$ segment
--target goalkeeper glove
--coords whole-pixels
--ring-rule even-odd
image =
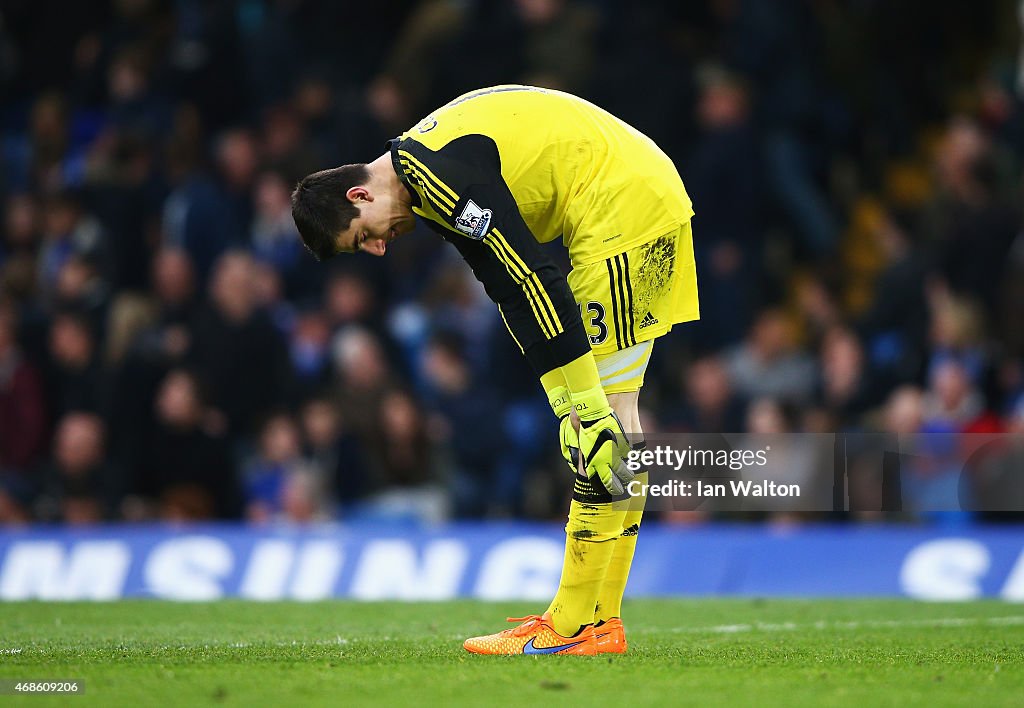
[[[625,459],[631,449],[620,421],[608,404],[603,388],[597,387],[573,396],[573,404],[579,415],[581,424],[578,435],[580,455],[583,459],[587,476],[592,479],[596,476],[611,495],[620,497],[625,491],[625,485],[636,476],[628,469]]]
[[[571,415],[567,414],[561,418],[559,432],[561,452],[563,457],[573,474],[575,475],[580,473],[580,454],[578,433],[572,424]]]
[[[549,391],[549,402],[555,414],[560,420],[559,436],[561,452],[567,464],[574,475],[579,472],[579,444],[577,432],[571,421],[572,404],[568,389],[563,386],[559,386]]]

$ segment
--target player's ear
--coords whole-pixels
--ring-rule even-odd
[[[361,245],[360,250],[369,254],[380,257],[385,255],[386,249],[386,242],[382,239],[377,239],[371,238],[364,241]]]
[[[346,197],[350,202],[355,203],[362,201],[373,201],[373,198],[365,186],[355,186],[348,189],[346,193]]]

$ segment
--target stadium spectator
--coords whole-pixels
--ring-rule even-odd
[[[739,432],[744,430],[744,402],[734,393],[725,362],[719,357],[710,356],[695,361],[680,371],[686,398],[682,407],[668,408],[664,416],[664,423],[668,428],[697,433]]]
[[[324,496],[325,476],[322,470],[311,465],[302,458],[301,435],[296,421],[286,413],[275,413],[268,417],[261,428],[257,455],[243,467],[243,479],[246,519],[254,523],[266,523],[279,520],[308,521],[327,518],[328,501]]]
[[[4,141],[4,152],[2,156],[3,175],[0,179],[0,185],[10,192],[20,192],[26,190],[45,194],[49,194],[80,185],[85,169],[85,156],[81,144],[72,144],[70,131],[67,101],[59,91],[47,90],[35,98],[30,114],[28,131],[21,135],[16,134]]]
[[[861,520],[882,520],[885,501],[883,493],[883,466],[886,462],[886,451],[891,457],[900,451],[911,448],[922,440],[921,435],[924,417],[924,396],[920,388],[910,385],[904,385],[891,392],[872,428],[880,434],[872,436],[855,436],[848,438],[846,447],[849,508]]]
[[[726,359],[732,384],[738,394],[749,399],[764,397],[776,398],[785,402],[802,403],[809,400],[813,388],[816,374],[815,363],[797,347],[791,322],[785,313],[777,309],[768,309],[759,314],[744,342],[731,350]]]
[[[146,445],[153,432],[153,401],[162,380],[171,368],[183,364],[192,340],[189,328],[196,308],[193,269],[187,253],[179,249],[167,248],[158,251],[153,258],[151,296],[134,302],[132,306],[148,324],[140,329],[124,349],[123,357],[111,362],[112,389],[108,417],[110,425],[110,450],[120,468],[127,470],[137,469],[148,454]],[[115,347],[111,341],[107,347]]]
[[[886,432],[902,435],[912,435],[920,433],[924,424],[925,411],[924,394],[919,388],[909,385],[898,388],[889,395],[883,410],[882,429]]]
[[[762,398],[751,402],[747,409],[746,428],[750,435],[743,437],[743,450],[765,450],[766,464],[758,470],[758,474],[781,485],[797,484],[801,491],[801,497],[809,500],[820,499],[821,488],[832,481],[821,473],[823,448],[814,437],[788,434],[798,432],[795,407],[782,405],[774,399]],[[799,515],[787,510],[791,506],[788,501],[778,498],[767,500],[760,510],[775,511],[771,516],[774,520],[786,522],[799,520]]]
[[[107,246],[104,234],[98,221],[88,213],[84,212],[78,199],[67,191],[47,199],[44,211],[43,228],[43,240],[38,257],[38,286],[44,301],[51,304],[56,295],[61,270],[69,260],[75,257],[89,258],[102,273]]]
[[[189,253],[200,280],[204,282],[214,263],[225,250],[243,242],[243,233],[233,211],[225,207],[223,192],[220,187],[202,168],[202,122],[193,108],[184,107],[177,111],[174,131],[169,141],[166,161],[171,190],[163,204],[161,226],[163,245],[183,249]]]
[[[250,246],[255,257],[273,268],[283,280],[285,293],[292,301],[310,298],[319,291],[322,269],[314,268],[306,255],[291,215],[290,188],[281,175],[273,172],[265,172],[258,177],[254,189],[255,214],[252,223]]]
[[[90,153],[90,167],[86,186],[87,200],[91,211],[101,225],[105,234],[107,261],[101,274],[114,290],[145,290],[149,285],[149,263],[156,243],[160,212],[167,192],[156,146],[137,135],[112,133],[109,138],[99,138]]]
[[[421,299],[427,307],[427,329],[431,332],[442,332],[457,336],[460,340],[466,356],[475,375],[486,376],[487,362],[491,345],[491,335],[496,327],[497,318],[493,307],[480,285],[462,263],[454,260],[439,264],[435,276]]]
[[[140,43],[126,45],[117,49],[112,59],[107,73],[108,123],[112,128],[121,132],[155,137],[166,134],[171,125],[171,111],[167,100],[152,82],[152,63],[149,48]]]
[[[4,521],[3,508],[11,509],[26,502],[36,490],[32,473],[44,454],[47,431],[44,391],[39,374],[31,362],[25,359],[17,343],[15,325],[11,311],[0,303],[0,496],[7,498],[7,504],[0,502],[0,522]]]
[[[984,409],[984,402],[978,390],[972,383],[967,370],[963,364],[953,359],[948,359],[935,366],[929,378],[929,386],[925,393],[923,428],[924,432],[935,432],[944,433],[961,432],[981,415]]]
[[[42,472],[44,491],[39,503],[39,516],[44,519],[57,520],[70,524],[90,524],[102,521],[109,517],[115,496],[120,490],[106,461],[104,424],[99,416],[93,413],[70,412],[57,422],[52,463]]]
[[[295,180],[313,170],[319,165],[321,158],[313,153],[307,139],[306,127],[299,113],[290,104],[282,103],[267,110],[264,116],[261,139],[262,151],[266,165],[272,170]]]
[[[233,213],[235,222],[244,233],[250,233],[252,226],[254,206],[252,202],[252,195],[260,162],[259,147],[252,132],[243,128],[235,128],[227,131],[217,139],[214,150],[214,156],[224,196],[225,207]]]
[[[159,250],[155,255],[152,264],[152,290],[159,308],[161,323],[166,326],[187,324],[193,317],[196,306],[196,287],[194,266],[187,252],[181,249],[170,247]]]
[[[107,323],[105,329],[107,335],[103,360],[108,367],[115,371],[121,368],[140,336],[156,322],[156,309],[150,299],[126,291],[117,297],[109,309]]]
[[[326,491],[331,500],[342,505],[349,505],[366,493],[365,473],[367,469],[366,444],[349,429],[335,404],[327,398],[312,398],[304,403],[299,414],[303,437],[305,457],[310,464],[323,471]]]
[[[326,507],[326,500],[323,494],[323,481],[320,475],[309,469],[300,469],[293,472],[285,478],[282,493],[282,517],[286,522],[301,524],[326,522],[332,518]]]
[[[823,277],[802,274],[796,276],[792,285],[794,295],[795,305],[809,330],[809,341],[820,343],[828,330],[842,324],[844,319],[844,312],[838,301],[834,285],[827,283]]]
[[[823,187],[822,171],[825,166],[820,159],[832,126],[823,108],[828,105],[824,87],[813,72],[822,60],[821,32],[817,29],[812,7],[805,4],[745,2],[741,11],[728,4],[712,5],[712,11],[719,16],[725,37],[722,48],[726,53],[728,63],[736,67],[750,83],[758,86],[756,101],[762,139],[761,148],[765,165],[767,186],[774,192],[775,200],[795,229],[800,243],[812,258],[821,259],[834,252],[840,235],[835,212]]]
[[[130,486],[133,496],[127,500],[123,512],[126,517],[140,519],[152,516],[175,521],[204,520],[219,518],[236,518],[239,514],[239,499],[235,469],[226,438],[216,430],[217,422],[206,408],[197,377],[185,369],[174,369],[164,379],[156,395],[155,410],[156,423],[148,447],[149,451],[132,477]]]
[[[574,93],[584,92],[588,87],[594,58],[594,41],[599,19],[591,6],[576,0],[516,0],[515,7],[523,31],[523,64],[521,83],[544,86]]]
[[[718,67],[708,66],[701,70],[701,91],[696,108],[700,133],[693,154],[687,159],[687,185],[694,202],[700,205],[701,236],[694,244],[702,294],[701,344],[711,349],[735,344],[742,338],[753,317],[758,286],[762,277],[762,239],[761,226],[762,178],[757,159],[757,144],[749,112],[749,92],[742,80]],[[734,168],[740,161],[748,165],[743,171]]]
[[[289,337],[294,329],[296,313],[293,302],[285,298],[283,279],[281,273],[270,264],[264,261],[253,259],[252,280],[253,298],[257,310],[264,313],[283,337]]]
[[[292,102],[309,132],[309,138],[314,154],[321,156],[339,156],[339,139],[337,134],[338,112],[336,91],[329,76],[318,70],[311,70],[300,80],[294,94]]]
[[[400,391],[390,391],[381,403],[376,432],[372,437],[373,463],[377,466],[376,485],[378,489],[415,486],[434,480],[434,474],[431,448],[424,415],[409,395]]]
[[[3,237],[0,241],[0,266],[8,259],[18,255],[25,255],[33,259],[38,250],[41,239],[40,228],[40,215],[37,203],[31,193],[11,194],[6,200],[5,207]]]
[[[985,317],[982,309],[969,299],[956,297],[942,288],[936,288],[929,299],[931,317],[929,332],[930,353],[928,367],[930,374],[940,364],[949,360],[960,362],[973,384],[980,385],[991,363],[984,345]]]
[[[497,456],[494,452],[501,447],[500,430],[495,426],[480,426],[479,421],[484,420],[498,404],[494,391],[485,381],[475,378],[466,358],[461,338],[445,333],[435,336],[425,350],[423,369],[425,380],[427,405],[437,421],[441,438],[451,456],[451,478],[456,513],[462,516],[478,516],[484,514],[488,507],[496,502],[491,491],[495,478]],[[462,434],[470,430],[475,432],[471,435]]]
[[[151,298],[129,292],[122,292],[115,300],[110,309],[103,362],[106,376],[109,381],[109,390],[104,409],[104,416],[108,425],[107,451],[112,463],[120,471],[134,469],[145,452],[145,445],[150,433],[151,411],[151,400],[165,371],[163,354],[154,354],[153,332],[157,325],[157,307]]]
[[[338,333],[331,342],[331,354],[335,377],[333,389],[341,411],[348,418],[359,435],[364,438],[371,434],[378,416],[383,398],[396,385],[391,369],[379,340],[375,335],[360,327],[350,327]]]
[[[290,360],[301,398],[317,395],[329,384],[330,376],[330,332],[326,318],[320,310],[309,310],[296,314],[294,324],[289,341]]]
[[[1019,208],[1012,206],[1013,202],[1004,198],[990,138],[976,121],[960,116],[951,121],[936,152],[933,167],[939,187],[927,208],[926,230],[943,277],[955,293],[980,299],[988,312],[997,313],[1010,247],[1019,230],[1020,218]]]
[[[95,329],[85,316],[72,312],[62,312],[54,317],[49,329],[49,360],[45,376],[48,390],[48,410],[55,419],[72,410],[102,411],[105,401],[107,380],[101,363]]]
[[[960,510],[962,501],[965,509],[970,509],[972,500],[967,497],[967,486],[961,486],[961,475],[964,471],[963,452],[966,446],[957,434],[968,430],[984,413],[984,403],[979,391],[972,385],[967,371],[961,363],[954,360],[947,360],[934,368],[930,376],[929,386],[923,398],[921,432],[914,449],[920,453],[904,473],[908,492],[916,512],[946,512]]]
[[[392,390],[383,397],[369,437],[368,452],[368,479],[364,482],[368,493],[357,509],[357,515],[373,518],[437,523],[449,514],[450,496],[438,484],[437,457],[435,447],[428,432],[428,422],[423,412],[409,394],[399,390]],[[454,503],[458,503],[458,494],[456,490]]]
[[[324,307],[332,332],[336,333],[343,328],[350,325],[358,325],[364,327],[374,327],[376,319],[374,315],[376,304],[372,290],[364,277],[354,272],[343,270],[332,274],[326,284],[324,295]]]
[[[864,340],[869,364],[877,373],[884,386],[890,386],[916,380],[923,364],[922,358],[926,343],[926,331],[928,316],[925,288],[928,266],[912,241],[910,230],[911,224],[892,213],[882,210],[874,221],[872,234],[882,254],[884,265],[875,282],[870,305],[857,322],[858,331]]]
[[[835,326],[826,333],[822,342],[820,354],[820,371],[821,377],[818,387],[817,400],[837,429],[857,427],[866,413],[881,402],[880,391],[872,387],[872,375],[867,369],[862,345],[852,330],[841,326]]]
[[[286,401],[291,378],[284,338],[274,326],[266,313],[258,310],[254,285],[255,267],[251,255],[241,251],[232,251],[219,258],[211,279],[209,301],[196,317],[192,330],[191,345],[188,359],[210,388],[210,403],[224,414],[228,431],[234,435],[252,434],[260,417]]]
[[[54,310],[75,311],[87,316],[91,324],[99,330],[102,337],[110,303],[110,290],[106,281],[101,277],[92,261],[78,255],[69,257],[59,269],[54,291]]]

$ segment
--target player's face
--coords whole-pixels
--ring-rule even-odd
[[[359,216],[352,220],[349,228],[339,236],[339,251],[344,252],[354,252],[361,251],[377,256],[384,256],[388,245],[400,236],[411,232],[415,225],[415,217],[409,207],[385,195],[367,195],[355,201],[360,211]]]

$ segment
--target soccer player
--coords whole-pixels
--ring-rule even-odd
[[[566,531],[564,563],[557,593],[545,614],[513,619],[522,625],[491,635],[466,639],[465,649],[481,654],[592,654],[627,650],[620,608],[642,514],[642,504],[622,504],[625,486],[634,476],[622,462],[630,448],[644,445],[637,402],[654,341],[675,324],[699,318],[690,222],[693,207],[673,163],[649,138],[607,112],[573,95],[541,88],[509,85],[476,90],[450,102],[389,143],[387,152],[370,163],[341,166],[305,176],[293,193],[293,216],[306,246],[319,259],[360,251],[383,257],[390,242],[413,229],[416,216],[457,248],[496,305],[513,338],[538,375],[559,423],[561,452],[576,475]],[[538,246],[561,236],[573,268],[567,278]]]

